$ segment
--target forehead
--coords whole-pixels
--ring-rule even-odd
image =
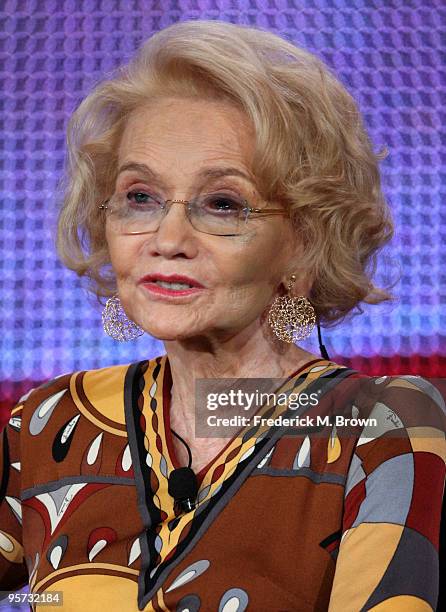
[[[119,164],[130,161],[149,162],[156,169],[162,169],[181,161],[181,167],[190,171],[199,164],[209,161],[236,162],[241,168],[249,169],[253,144],[253,135],[250,123],[246,115],[234,105],[224,102],[190,99],[167,98],[159,100],[133,111],[126,121],[119,148]]]

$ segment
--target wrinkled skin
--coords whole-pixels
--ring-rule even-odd
[[[173,204],[156,232],[137,235],[116,235],[107,221],[107,242],[121,301],[128,316],[151,335],[164,341],[172,371],[172,427],[190,442],[195,452],[193,466],[197,467],[217,453],[216,440],[193,440],[194,379],[204,377],[284,377],[308,361],[318,357],[294,345],[288,345],[276,339],[266,320],[268,308],[275,296],[282,294],[291,274],[297,275],[292,295],[306,295],[310,286],[304,271],[299,268],[299,248],[290,221],[286,216],[272,216],[250,220],[249,234],[240,236],[212,236],[195,230],[188,221],[184,204]],[[115,191],[147,187],[166,199],[190,199],[198,193],[222,189],[241,195],[254,207],[280,208],[280,203],[263,201],[257,190],[250,168],[253,145],[253,135],[246,116],[228,102],[167,98],[135,111],[128,119],[119,148],[118,167],[133,162],[149,166],[158,176],[153,180],[140,171],[126,170],[118,175]],[[144,275],[156,272],[166,274],[183,274],[198,280],[204,287],[200,293],[180,301],[153,295],[139,281]],[[247,177],[229,176],[199,182],[198,173],[206,167],[234,167],[246,173]],[[182,444],[176,448],[179,456],[186,457]]]

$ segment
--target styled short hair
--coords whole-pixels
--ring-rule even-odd
[[[281,201],[289,209],[297,235],[303,245],[302,268],[311,271],[314,280],[309,295],[319,320],[326,328],[361,310],[360,302],[373,304],[396,299],[386,289],[375,286],[372,279],[376,269],[378,251],[394,236],[391,215],[382,192],[378,165],[387,152],[374,153],[355,100],[324,63],[311,53],[266,30],[219,21],[195,20],[176,23],[152,35],[140,48],[134,58],[96,86],[72,115],[67,130],[68,151],[64,185],[65,195],[58,221],[57,248],[64,265],[89,279],[89,288],[101,300],[117,291],[106,242],[103,212],[97,208],[112,192],[116,178],[118,145],[129,113],[149,102],[171,96],[224,100],[234,104],[246,114],[254,129],[255,146],[252,167],[260,195],[267,201]]]

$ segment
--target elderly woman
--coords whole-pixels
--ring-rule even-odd
[[[377,155],[373,152],[354,101],[327,68],[309,53],[266,31],[220,22],[180,22],[150,37],[130,64],[96,87],[73,114],[68,134],[69,168],[65,201],[60,215],[58,247],[63,261],[80,275],[87,275],[95,294],[108,298],[103,314],[104,330],[118,340],[129,340],[145,332],[163,341],[167,354],[137,363],[62,375],[25,395],[14,409],[2,440],[3,479],[0,500],[0,574],[2,590],[13,590],[29,583],[31,592],[56,600],[62,596],[65,610],[288,611],[433,610],[437,601],[439,519],[445,476],[445,448],[442,398],[434,386],[420,377],[368,378],[296,345],[318,323],[335,324],[362,302],[376,304],[392,297],[370,281],[376,253],[392,236],[392,224],[380,187]],[[228,435],[196,435],[196,382],[203,379],[253,379],[281,379],[280,392],[314,392],[320,414],[345,408],[350,416],[375,415],[379,424],[344,430],[331,422],[287,436],[287,425],[246,423]],[[256,415],[274,417],[289,413],[289,406],[272,402],[260,406]],[[415,417],[404,410],[415,406]]]

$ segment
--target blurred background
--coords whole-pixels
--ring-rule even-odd
[[[323,340],[331,359],[370,374],[410,373],[438,377],[446,375],[446,208],[443,202],[445,187],[445,45],[446,7],[443,0],[236,0],[2,0],[0,16],[0,128],[1,132],[0,177],[0,401],[4,411],[28,389],[47,379],[66,372],[140,360],[164,353],[163,343],[147,336],[123,345],[110,339],[102,331],[100,306],[86,292],[81,281],[59,263],[54,246],[56,218],[61,199],[60,187],[65,153],[64,134],[68,116],[96,83],[128,58],[149,35],[174,22],[191,19],[217,19],[269,29],[317,55],[331,67],[359,103],[376,152],[387,146],[390,155],[381,163],[383,187],[394,216],[397,236],[382,256],[375,279],[379,285],[401,277],[394,289],[397,303],[363,307],[363,313],[333,329],[322,330]],[[316,329],[302,346],[319,354]]]

